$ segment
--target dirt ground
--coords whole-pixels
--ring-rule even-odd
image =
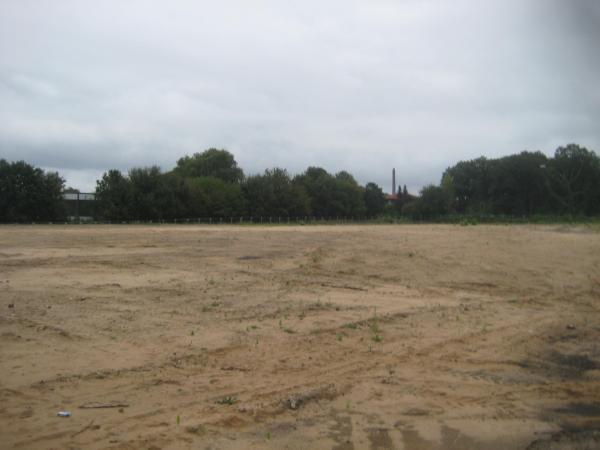
[[[0,448],[113,449],[428,449],[600,449],[600,233],[582,226],[326,225],[322,226],[0,226]],[[71,411],[71,418],[57,417],[59,411]]]

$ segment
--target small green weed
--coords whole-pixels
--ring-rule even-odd
[[[381,330],[377,321],[376,320],[370,323],[370,329],[372,333],[376,334],[380,333]]]
[[[220,399],[215,402],[222,405],[233,405],[239,401],[233,396],[227,396]]]
[[[218,301],[214,301],[207,305],[203,305],[202,308],[202,312],[209,312],[220,305],[221,303]]]

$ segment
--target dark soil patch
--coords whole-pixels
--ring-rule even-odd
[[[596,450],[600,449],[600,430],[578,430],[576,431],[562,431],[553,435],[548,438],[536,440],[531,443],[525,450]]]
[[[383,428],[373,428],[368,430],[368,436],[370,443],[370,448],[373,450],[384,450],[393,449],[394,447],[393,443],[387,429]]]
[[[574,403],[564,407],[555,410],[557,412],[563,414],[567,414],[588,417],[600,417],[600,404]]]
[[[538,360],[525,360],[519,364],[522,368],[536,372],[541,373],[546,376],[550,377],[567,378],[579,378],[587,371],[597,369],[600,365],[586,355],[570,354],[565,354],[555,351],[550,353],[546,358]]]

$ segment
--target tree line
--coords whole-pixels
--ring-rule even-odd
[[[593,152],[574,143],[556,149],[552,158],[540,152],[523,152],[495,159],[482,157],[467,161],[462,161],[444,171],[439,185],[430,185],[423,188],[418,198],[402,206],[401,213],[415,220],[433,220],[455,215],[529,217],[536,215],[591,216],[600,214],[600,158]]]
[[[46,172],[39,168],[34,167],[22,161],[10,163],[0,158],[0,222],[46,222],[64,219],[65,209],[62,195],[64,188],[64,179],[56,172]]]
[[[108,170],[97,183],[96,191],[99,215],[104,219],[113,221],[130,220],[166,220],[207,217],[294,217],[317,216],[322,217],[380,215],[385,205],[384,192],[376,185],[370,182],[363,188],[349,172],[342,171],[334,175],[321,168],[310,167],[303,173],[292,177],[285,169],[278,168],[268,169],[261,174],[246,176],[238,166],[233,155],[225,150],[212,148],[203,152],[181,158],[170,172],[162,172],[158,166],[133,168],[125,175],[117,170]]]
[[[416,197],[400,187],[393,200],[387,199],[382,189],[375,182],[361,186],[349,172],[341,171],[334,175],[319,167],[308,167],[303,173],[292,176],[283,168],[269,169],[260,174],[246,176],[230,152],[213,148],[180,158],[172,170],[164,172],[157,166],[131,168],[126,174],[114,169],[105,172],[96,184],[95,219],[115,222],[137,220],[172,220],[208,217],[356,217],[399,216],[417,220],[443,220],[451,216],[475,215],[525,217],[536,215],[556,215],[589,216],[600,214],[600,159],[594,152],[575,144],[558,148],[551,158],[540,152],[524,152],[494,159],[482,157],[468,161],[461,161],[445,170],[438,185],[425,186]],[[45,172],[22,161],[10,163],[2,159],[0,163],[0,222],[60,221],[65,219],[67,212],[62,194],[73,189],[65,188],[65,180],[57,172]]]

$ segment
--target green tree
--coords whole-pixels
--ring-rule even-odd
[[[171,171],[163,174],[163,179],[166,190],[169,191],[170,201],[171,203],[168,210],[170,217],[174,219],[198,217],[197,215],[191,214],[190,205],[192,199],[188,183],[186,182],[186,178],[180,176],[176,173]]]
[[[303,174],[299,175],[294,178],[294,183],[301,185],[305,188],[310,200],[312,215],[317,216],[329,217],[342,216],[359,216],[365,214],[365,209],[363,195],[363,190],[349,173],[344,171],[339,172],[335,177],[323,169],[318,167],[309,167]]]
[[[184,178],[186,196],[185,205],[185,209],[189,217],[194,218],[199,218],[212,216],[216,216],[211,209],[212,205],[210,188],[212,187],[210,182],[206,182],[205,177],[198,177],[194,178]],[[222,180],[218,180],[222,183]]]
[[[130,210],[133,219],[140,220],[160,220],[169,219],[174,216],[174,197],[173,192],[168,185],[164,176],[158,166],[152,166],[150,167],[139,167],[130,169],[128,176],[131,184],[131,199]]]
[[[304,187],[301,185],[293,183],[285,169],[276,168],[269,170],[265,170],[264,174],[251,176],[244,181],[242,188],[247,206],[247,214],[255,217],[262,216],[271,217],[304,216],[310,214],[310,201]]]
[[[294,183],[304,188],[308,195],[310,200],[310,206],[311,214],[317,216],[334,216],[340,214],[334,204],[335,178],[328,173],[325,169],[318,167],[309,167],[303,174],[297,175],[294,179]]]
[[[449,191],[442,186],[437,186],[432,184],[422,188],[419,197],[405,204],[402,209],[402,214],[407,216],[415,220],[434,220],[447,215],[450,211],[449,206],[451,203],[451,199],[449,196]]]
[[[233,155],[227,151],[222,149],[211,148],[201,153],[195,153],[191,156],[185,156],[179,159],[174,170],[177,174],[185,178],[190,177],[213,177],[229,183],[240,183],[243,179],[243,171],[238,166]]]
[[[594,152],[575,144],[570,144],[564,147],[559,147],[545,168],[546,180],[546,185],[559,211],[571,214],[592,214],[600,212],[600,160]]]
[[[402,214],[402,209],[403,211],[404,206],[416,200],[416,197],[409,194],[406,185],[402,187],[399,185],[397,189],[396,198],[393,202],[390,208],[391,212],[396,211],[394,212]]]
[[[191,217],[231,217],[243,215],[244,209],[244,200],[240,184],[227,183],[218,178],[212,177],[196,177],[186,179],[186,183],[189,190],[189,195],[190,201],[188,205]]]
[[[45,172],[22,161],[10,163],[0,158],[0,222],[49,221],[63,220],[65,215],[62,193],[64,188],[64,180],[57,172]]]
[[[543,167],[548,161],[546,156],[540,152],[523,152],[519,154],[511,155],[491,161],[490,180],[488,194],[491,213],[518,216],[527,216],[532,214],[545,212],[548,207],[548,196],[544,181]]]
[[[364,202],[366,210],[367,215],[371,217],[377,216],[383,213],[386,203],[385,195],[382,189],[376,184],[372,182],[366,184],[364,191]]]
[[[103,174],[102,178],[96,182],[96,200],[98,204],[97,210],[100,217],[107,220],[116,221],[124,221],[132,218],[131,206],[132,200],[132,186],[130,180],[122,174],[119,170],[112,169]]]
[[[443,192],[446,203],[445,208],[449,214],[455,212],[456,195],[455,192],[454,183],[452,177],[448,174],[444,174],[440,186]]]
[[[342,171],[337,173],[335,177],[336,183],[335,196],[341,215],[350,216],[361,216],[366,213],[366,209],[364,201],[364,188],[361,187],[351,174],[345,171]]]
[[[455,206],[458,213],[486,213],[490,211],[490,204],[488,192],[491,182],[490,173],[493,163],[485,157],[481,157],[476,159],[468,161],[460,161],[454,166],[447,169],[444,173],[443,177],[447,175],[451,177],[453,183],[455,198]]]

